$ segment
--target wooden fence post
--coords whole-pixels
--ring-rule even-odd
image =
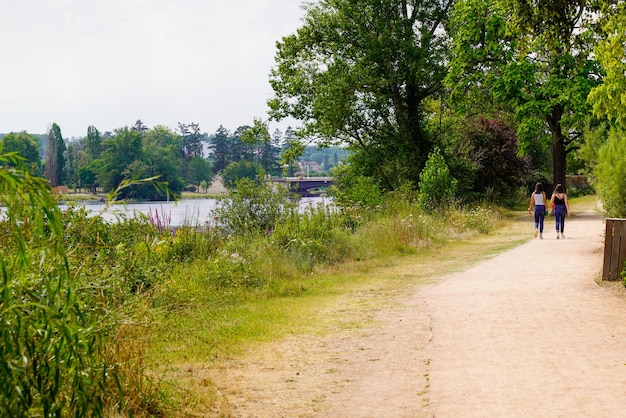
[[[605,246],[604,251],[604,260],[602,278],[604,280],[622,280],[621,273],[623,271],[626,260],[626,219],[608,218],[606,221]]]

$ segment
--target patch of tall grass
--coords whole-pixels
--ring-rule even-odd
[[[175,415],[182,405],[198,402],[182,381],[193,364],[211,365],[216,360],[229,356],[244,342],[278,337],[286,330],[277,324],[287,315],[298,315],[281,305],[314,292],[330,279],[328,269],[348,271],[363,261],[414,253],[452,239],[491,232],[502,215],[488,206],[449,209],[440,213],[426,213],[420,206],[413,192],[406,190],[390,195],[376,208],[312,206],[302,213],[285,192],[279,192],[259,182],[241,183],[220,208],[214,228],[188,224],[175,230],[147,218],[124,219],[111,223],[74,206],[60,213],[43,180],[28,176],[28,172],[0,167],[0,195],[6,208],[1,222],[0,293],[0,374],[4,384],[0,393],[0,409],[12,415],[89,415],[156,416]]]

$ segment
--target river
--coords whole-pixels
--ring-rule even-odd
[[[160,219],[162,225],[177,226],[188,225],[199,226],[213,223],[213,210],[218,206],[218,199],[182,199],[176,202],[154,202],[119,204],[112,204],[107,208],[105,203],[88,201],[75,203],[79,206],[83,206],[94,215],[99,215],[110,221],[114,221],[122,217],[131,217],[143,214],[155,220]],[[299,200],[301,211],[311,206],[324,205],[331,205],[331,199],[327,197],[306,197]],[[60,209],[65,209],[67,205],[60,205]]]

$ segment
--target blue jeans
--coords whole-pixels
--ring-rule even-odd
[[[556,229],[557,233],[559,232],[563,233],[564,231],[564,225],[565,217],[567,213],[567,209],[565,205],[555,205],[554,214],[555,214],[556,224]]]
[[[539,230],[542,234],[544,227],[544,222],[546,211],[546,209],[544,205],[535,205],[534,215],[535,225],[535,229],[539,229]]]

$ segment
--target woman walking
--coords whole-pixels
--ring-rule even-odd
[[[534,222],[535,228],[534,235],[535,239],[538,235],[543,240],[544,218],[545,220],[546,208],[545,206],[546,202],[546,196],[542,182],[538,182],[535,187],[534,191],[531,195],[530,200],[528,211],[530,215],[532,207],[534,206]]]
[[[558,183],[551,197],[551,203],[554,207],[554,211],[556,222],[556,229],[557,239],[561,238],[565,238],[564,233],[564,227],[565,215],[570,216],[570,210],[567,195],[564,190],[564,187]]]

